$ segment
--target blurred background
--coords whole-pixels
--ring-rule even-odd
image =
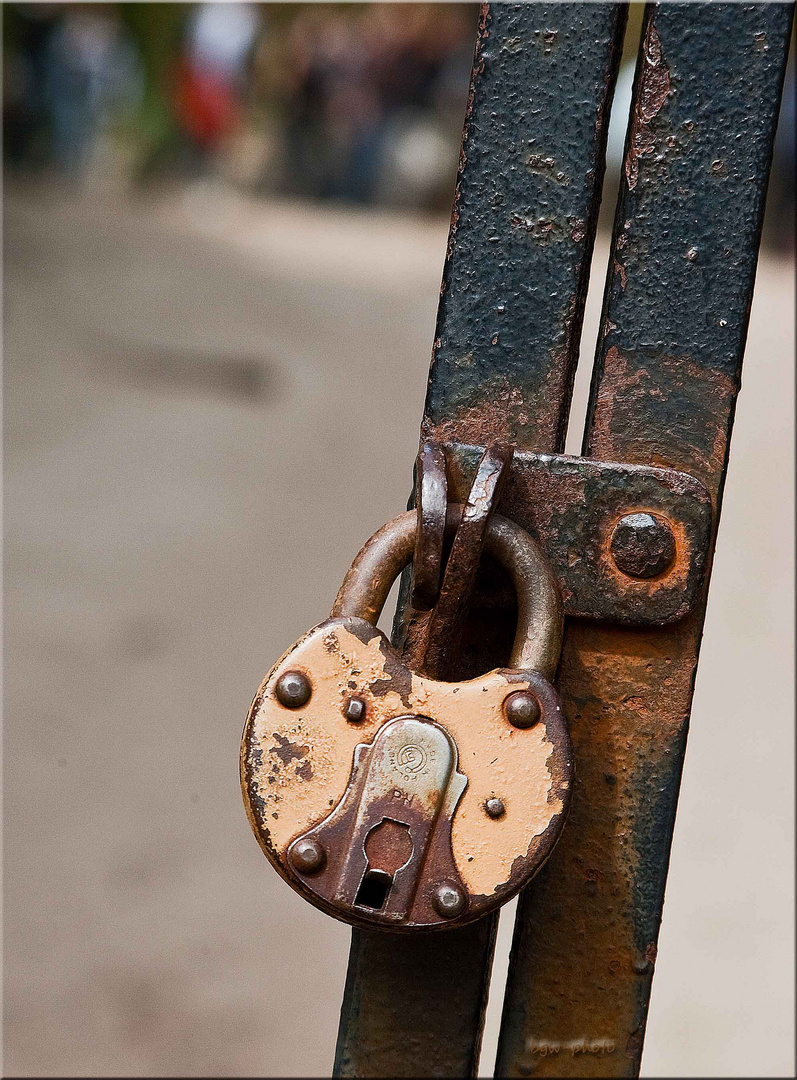
[[[417,444],[477,17],[471,4],[8,4],[3,5],[5,344],[5,1074],[24,1076],[304,1076],[330,1073],[346,964],[349,931],[303,903],[267,866],[245,820],[237,780],[238,739],[252,692],[283,648],[326,615],[348,564],[366,536],[405,505]],[[646,1076],[793,1076],[793,635],[794,79],[785,95],[682,791],[643,1067]],[[634,3],[609,137],[609,164],[567,451],[579,449],[641,13]],[[492,1072],[513,911],[502,920],[481,1073]]]
[[[462,125],[463,89],[467,87],[475,34],[476,7],[471,4],[91,4],[6,5],[5,12],[5,143],[7,164],[76,187],[101,181],[140,191],[203,179],[220,181],[247,193],[292,195],[327,202],[397,206],[447,211]]]

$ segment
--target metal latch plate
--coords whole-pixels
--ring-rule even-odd
[[[712,521],[711,497],[702,483],[691,475],[671,469],[599,461],[562,455],[539,454],[517,450],[498,505],[498,512],[518,523],[543,545],[561,589],[566,615],[640,625],[664,625],[684,617],[696,605],[705,577]],[[674,555],[666,568],[650,577],[638,577],[620,568],[631,563],[617,540],[623,531],[632,533],[638,518],[626,524],[635,515],[653,516]],[[444,444],[450,500],[464,502],[483,447],[452,442]]]

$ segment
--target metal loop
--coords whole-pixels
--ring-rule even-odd
[[[518,525],[496,514],[488,524],[484,550],[497,559],[510,575],[517,595],[518,622],[509,665],[516,669],[537,671],[549,680],[554,676],[560,655],[563,626],[562,604],[559,589],[547,559],[539,544]],[[386,524],[367,541],[344,578],[331,612],[333,618],[352,616],[363,618],[375,626],[394,581],[413,557],[418,514],[411,509]],[[462,516],[462,505],[449,504],[445,532],[454,532]]]
[[[447,485],[445,453],[439,445],[427,441],[422,446],[417,458],[416,473],[417,528],[415,538],[411,592],[411,606],[420,611],[430,610],[436,604],[439,596],[442,573],[442,560],[447,508]]]
[[[508,475],[514,451],[510,445],[494,444],[485,449],[478,464],[444,570],[438,598],[424,631],[425,642],[421,671],[434,678],[440,679],[450,665],[450,659],[460,648],[464,622],[486,539],[487,531]]]

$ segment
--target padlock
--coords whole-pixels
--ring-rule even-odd
[[[435,681],[410,670],[376,624],[392,583],[412,557],[417,517],[411,510],[387,524],[367,542],[346,576],[329,619],[307,633],[282,656],[257,691],[246,722],[241,751],[241,780],[249,821],[267,857],[283,877],[305,898],[337,919],[372,928],[401,931],[453,927],[477,919],[510,899],[529,881],[550,854],[565,822],[572,782],[572,750],[559,696],[551,684],[561,648],[562,612],[558,586],[538,544],[517,525],[495,514],[488,528],[485,547],[510,573],[518,597],[518,624],[509,667],[463,682]]]

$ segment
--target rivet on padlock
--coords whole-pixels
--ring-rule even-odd
[[[572,781],[572,752],[560,700],[551,683],[561,649],[562,617],[558,588],[541,548],[519,526],[496,515],[489,524],[485,549],[509,571],[518,596],[518,625],[509,668],[463,682],[440,682],[411,671],[375,624],[393,582],[412,557],[417,517],[412,510],[384,526],[363,548],[345,578],[329,619],[308,633],[283,656],[260,687],[246,722],[241,755],[242,784],[249,820],[269,860],[293,887],[318,907],[343,921],[392,930],[436,929],[463,924],[505,903],[525,885],[548,857],[564,824]]]

